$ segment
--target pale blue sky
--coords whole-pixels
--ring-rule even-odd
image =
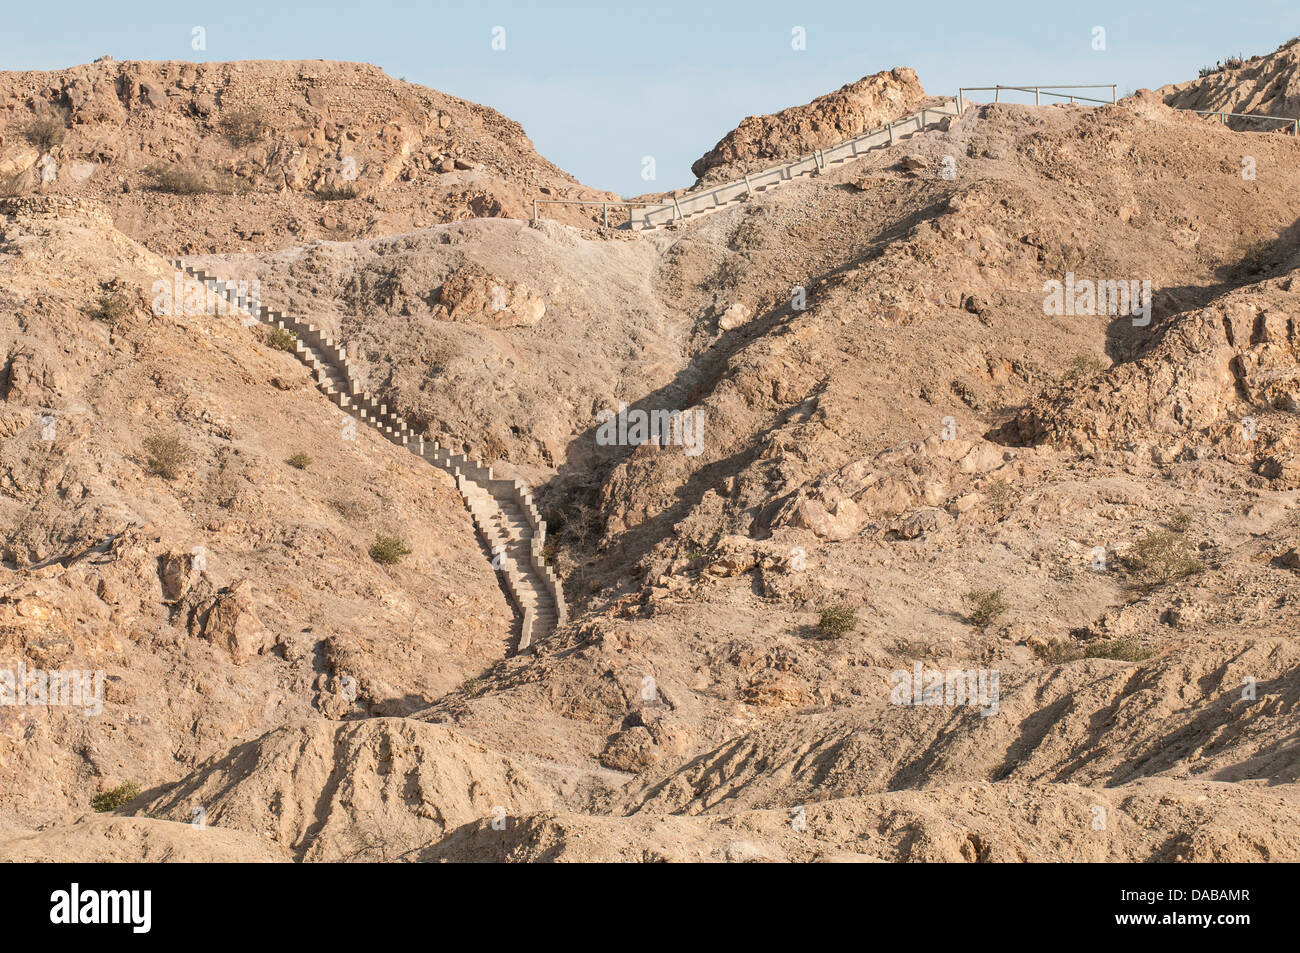
[[[1121,92],[1194,78],[1198,67],[1230,55],[1268,52],[1300,32],[1300,4],[1279,0],[1051,3],[928,0],[915,3],[826,0],[817,3],[644,0],[640,2],[453,2],[240,0],[200,3],[152,0],[62,0],[58,4],[9,2],[0,27],[0,68],[49,69],[84,63],[106,53],[119,60],[339,59],[374,62],[391,74],[493,107],[522,124],[540,152],[588,185],[630,194],[691,184],[690,164],[742,118],[801,103],[869,73],[901,65],[914,67],[928,92],[951,95],[959,85],[1042,83],[1118,83]],[[639,177],[643,155],[655,156],[659,179],[651,185]],[[196,24],[206,28],[206,51],[191,49],[191,30]],[[806,29],[807,50],[790,48],[794,26]],[[1106,28],[1106,51],[1092,50],[1093,27]],[[492,29],[505,27],[506,50],[491,49]]]

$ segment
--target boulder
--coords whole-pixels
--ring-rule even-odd
[[[724,332],[732,330],[748,322],[752,316],[748,308],[742,303],[737,302],[729,305],[718,319],[718,328]]]
[[[448,320],[497,328],[531,327],[539,323],[545,313],[545,302],[522,287],[486,275],[462,272],[458,272],[447,279],[440,289],[439,306],[434,315]]]
[[[641,725],[636,725],[617,734],[608,743],[600,756],[600,761],[604,766],[617,770],[632,772],[638,772],[647,768],[659,760],[660,752],[649,729]]]
[[[160,579],[162,584],[164,602],[175,603],[182,599],[191,587],[195,576],[193,555],[186,552],[169,551],[158,557]]]
[[[270,636],[255,611],[251,594],[251,584],[246,580],[241,580],[228,587],[221,589],[206,614],[202,631],[203,637],[214,645],[229,651],[234,661],[238,663],[263,652],[270,644]]]

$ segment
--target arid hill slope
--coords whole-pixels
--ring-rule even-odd
[[[1235,68],[1223,68],[1197,79],[1162,87],[1157,91],[1168,105],[1178,108],[1221,111],[1255,115],[1291,118],[1300,118],[1300,37],[1283,44],[1272,53],[1250,57]],[[1250,120],[1231,118],[1228,123],[1234,128],[1248,131],[1271,130],[1289,131],[1281,123],[1261,123]]]
[[[325,61],[204,63],[170,62],[117,62],[108,59],[56,72],[0,72],[0,185],[12,193],[42,192],[96,198],[108,204],[120,229],[163,255],[247,248],[272,249],[316,239],[386,235],[469,217],[530,217],[532,198],[597,196],[537,154],[520,126],[491,109],[390,77],[370,64]],[[570,208],[555,205],[552,218],[583,222]]]

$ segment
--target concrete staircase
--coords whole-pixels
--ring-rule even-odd
[[[680,224],[733,207],[749,199],[752,195],[776,189],[791,181],[853,161],[869,152],[892,145],[960,114],[958,104],[954,101],[923,109],[880,128],[828,148],[715,187],[674,198],[667,204],[633,209],[628,227],[633,230],[652,231]]]
[[[495,478],[491,467],[441,447],[437,441],[426,441],[359,384],[344,346],[335,342],[324,330],[251,300],[243,289],[175,259],[171,264],[204,284],[210,292],[229,302],[232,310],[242,312],[261,323],[295,334],[294,354],[310,369],[318,387],[338,408],[379,431],[382,435],[451,475],[491,556],[493,568],[502,574],[507,588],[523,619],[517,652],[546,638],[568,619],[560,581],[543,559],[546,529],[528,488],[518,480]]]

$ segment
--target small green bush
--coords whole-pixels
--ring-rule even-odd
[[[822,610],[818,618],[817,628],[821,635],[827,638],[840,638],[852,632],[857,624],[856,608],[846,604],[837,604]]]
[[[211,191],[202,173],[198,170],[185,165],[167,164],[152,166],[145,171],[153,179],[156,190],[173,194],[188,195],[202,194]]]
[[[1095,355],[1085,354],[1078,354],[1072,360],[1065,375],[1066,383],[1078,383],[1085,382],[1098,376],[1109,368],[1109,364]]]
[[[262,112],[255,109],[240,109],[229,112],[222,116],[218,123],[219,128],[228,141],[236,147],[244,147],[254,144],[266,137],[270,130],[270,124]]]
[[[91,318],[105,321],[114,326],[131,311],[131,302],[127,295],[119,292],[106,295],[101,295],[94,306],[87,311]]]
[[[91,802],[92,809],[98,813],[102,813],[114,810],[135,799],[142,792],[140,787],[135,781],[128,781],[118,786],[102,792],[94,797]]]
[[[392,565],[397,563],[412,552],[400,538],[381,534],[377,534],[374,542],[369,549],[369,554],[375,562],[385,565]]]
[[[314,191],[317,197],[325,201],[336,201],[353,199],[357,197],[358,191],[355,185],[322,186]]]
[[[43,152],[48,152],[63,141],[66,131],[67,113],[49,106],[38,111],[36,115],[22,127],[21,132],[24,138]]]
[[[307,453],[299,451],[288,458],[286,462],[290,466],[300,470],[305,470],[312,464],[312,458]]]
[[[173,480],[178,477],[189,460],[191,455],[190,449],[178,435],[155,435],[146,439],[144,443],[147,454],[146,463],[151,472],[167,480]]]
[[[1064,639],[1054,638],[1045,644],[1039,644],[1034,647],[1035,655],[1046,662],[1057,664],[1077,660],[1084,657],[1084,652],[1074,642]]]
[[[982,628],[989,624],[1009,610],[1010,606],[1003,598],[1000,590],[972,590],[964,594],[964,598],[971,608],[967,618],[970,623]]]
[[[1015,490],[1008,481],[1002,478],[997,478],[990,481],[983,489],[985,497],[991,508],[1000,514],[1009,511],[1013,505],[1016,497]]]
[[[292,353],[294,352],[297,339],[295,333],[283,328],[270,328],[265,337],[265,342],[268,347]]]
[[[1202,571],[1206,568],[1192,552],[1189,543],[1182,532],[1173,530],[1158,530],[1149,532],[1139,539],[1121,559],[1121,563],[1131,572],[1150,583],[1168,583]]]
[[[1233,70],[1241,68],[1243,64],[1243,59],[1240,55],[1227,57],[1226,60],[1217,61],[1214,67],[1203,67],[1199,69],[1198,74],[1200,78],[1204,78],[1226,70]]]
[[[1112,659],[1126,661],[1139,661],[1149,658],[1155,654],[1153,649],[1143,646],[1134,639],[1126,637],[1120,637],[1111,639],[1101,640],[1087,646],[1083,654],[1085,658],[1095,658]]]
[[[484,687],[480,679],[476,677],[469,677],[460,685],[460,691],[469,697],[477,697],[483,692]]]
[[[1168,528],[1177,533],[1184,533],[1191,528],[1194,518],[1190,512],[1184,511],[1179,511],[1172,516],[1168,523]]]

